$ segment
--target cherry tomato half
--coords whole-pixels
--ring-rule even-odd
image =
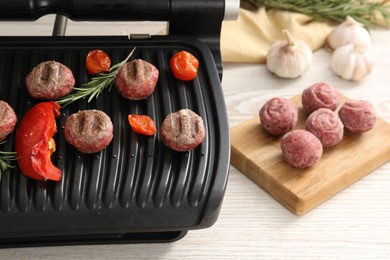
[[[181,51],[172,56],[172,57],[170,61],[170,67],[174,77],[184,81],[189,81],[195,78],[197,74],[199,63],[199,61],[190,53],[186,51]]]
[[[51,157],[57,147],[52,137],[57,131],[55,117],[60,116],[60,105],[53,101],[39,103],[29,110],[22,119],[16,133],[15,147],[18,159],[17,162],[20,169],[25,176],[38,180],[53,180],[57,181],[61,179],[62,175],[62,171],[52,164]]]
[[[110,58],[107,53],[106,53],[101,50],[96,49],[91,51],[87,54],[86,61],[86,67],[89,74],[96,74],[102,72],[107,72],[110,70],[111,62]]]
[[[131,115],[128,115],[128,121],[134,132],[141,134],[150,136],[154,135],[157,131],[154,121],[148,116],[144,115],[129,114]]]

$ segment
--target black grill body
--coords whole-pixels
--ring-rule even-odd
[[[52,157],[52,162],[62,170],[63,176],[59,182],[48,181],[41,182],[24,177],[17,167],[4,172],[0,184],[0,247],[72,244],[150,242],[174,241],[184,236],[188,230],[210,227],[216,220],[220,210],[227,181],[230,153],[230,141],[227,114],[218,71],[212,52],[202,41],[184,36],[156,36],[143,40],[134,40],[124,37],[0,37],[0,99],[7,101],[14,108],[19,121],[32,106],[41,101],[30,97],[25,86],[25,78],[31,69],[42,61],[55,60],[67,65],[73,72],[78,86],[89,81],[91,76],[86,73],[85,56],[91,49],[102,49],[110,55],[113,64],[121,62],[135,46],[137,48],[131,59],[141,58],[155,65],[161,73],[155,91],[148,99],[140,101],[130,101],[121,97],[114,88],[110,91],[105,91],[95,100],[89,103],[83,100],[61,109],[61,116],[57,119],[56,150]],[[206,127],[206,138],[202,144],[191,152],[175,152],[164,146],[159,137],[159,132],[151,138],[134,133],[127,122],[127,115],[132,113],[149,115],[155,122],[158,129],[166,115],[183,108],[189,108],[202,117]],[[101,109],[110,116],[114,126],[114,138],[110,145],[101,152],[93,154],[83,154],[67,143],[64,137],[64,127],[67,116],[81,109]],[[194,81],[185,82],[175,79],[170,71],[169,62],[171,55],[182,50],[187,50],[196,56],[200,63],[198,75]],[[14,133],[7,137],[7,142],[1,146],[1,150],[14,151]]]

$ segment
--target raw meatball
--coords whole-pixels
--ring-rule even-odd
[[[127,99],[132,100],[140,100],[145,99],[150,96],[153,92],[157,83],[159,75],[158,69],[153,65],[143,60],[139,59],[136,59],[123,65],[118,71],[115,81],[116,88],[120,95]]]
[[[366,132],[370,130],[375,127],[376,121],[376,113],[374,108],[371,103],[361,100],[354,100],[352,101],[348,101],[340,108],[339,112],[339,116],[344,125],[346,129],[353,133],[362,133]]]
[[[316,110],[320,108],[327,108],[334,111],[339,106],[340,100],[340,96],[338,92],[331,84],[322,82],[321,83],[317,83],[304,90],[302,94],[302,103],[303,107],[306,112],[311,113]]]
[[[63,97],[72,91],[75,84],[75,80],[72,71],[66,66],[58,62],[54,61],[45,61],[36,66],[32,70],[27,76],[25,81],[27,89],[31,96],[38,99],[49,100],[54,100]]]
[[[174,150],[179,151],[189,151],[193,149],[203,142],[206,134],[203,119],[198,115],[194,112],[189,109],[183,109],[173,113],[169,114],[165,119],[162,124],[160,132],[161,139],[166,146]]]
[[[113,125],[110,118],[102,111],[92,109],[94,110],[83,110],[73,114],[68,117],[65,126],[65,137],[68,142],[74,146],[80,151],[84,153],[94,153],[104,149],[108,146],[111,141],[113,137]]]
[[[7,102],[3,101],[0,100],[0,141],[4,140],[9,134],[13,131],[17,121],[17,117],[14,111],[9,105]]]
[[[276,136],[285,134],[291,130],[296,126],[298,119],[298,109],[294,106],[290,100],[282,98],[272,98],[263,105],[259,112],[260,121],[265,130],[272,135]]]
[[[321,157],[323,152],[323,148],[321,142],[316,136],[309,132],[305,130],[295,130],[288,133],[282,137],[281,142],[281,148],[283,157],[286,162],[290,165],[296,168],[306,168],[311,166],[315,164],[319,161]]]
[[[339,143],[342,139],[344,132],[344,126],[342,122],[338,116],[335,112],[329,109],[325,108],[320,108],[309,115],[306,121],[305,129],[310,132],[314,134],[320,141],[324,147],[330,147],[335,145]]]

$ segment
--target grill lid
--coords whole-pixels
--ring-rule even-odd
[[[108,52],[114,65],[124,59],[133,47],[137,48],[131,59],[141,58],[155,65],[161,73],[155,91],[148,99],[141,101],[129,101],[121,97],[113,87],[110,93],[106,91],[90,103],[83,100],[61,109],[61,116],[57,121],[58,132],[55,137],[57,149],[52,158],[53,163],[62,170],[63,176],[60,182],[40,182],[24,177],[17,167],[4,172],[0,185],[0,246],[58,243],[84,243],[175,240],[183,236],[187,230],[210,227],[218,217],[226,185],[230,154],[230,141],[226,108],[216,67],[210,50],[201,42],[184,37],[170,36],[154,36],[147,40],[130,40],[125,37],[0,37],[0,99],[7,101],[15,111],[19,121],[28,109],[40,101],[30,97],[26,89],[24,80],[29,71],[42,61],[55,60],[67,65],[73,72],[78,86],[90,80],[85,67],[85,58],[88,51],[98,48]],[[133,113],[149,115],[159,128],[166,115],[183,108],[189,108],[202,117],[206,128],[206,137],[203,143],[193,151],[181,153],[170,150],[163,145],[159,137],[159,132],[152,138],[133,133],[127,121],[127,115]],[[114,139],[106,149],[96,154],[82,154],[67,143],[64,137],[64,127],[67,116],[79,110],[93,108],[103,110],[110,116],[114,126]],[[179,50],[187,50],[196,56],[200,63],[197,79],[189,82],[183,82],[174,78],[169,68],[169,58]],[[14,151],[14,133],[7,138],[2,150]]]
[[[174,35],[189,36],[197,39],[206,44],[211,51],[220,76],[222,78],[222,61],[220,51],[220,33],[223,19],[235,20],[238,16],[239,8],[239,0],[157,0],[94,0],[72,1],[44,0],[2,0],[0,3],[0,21],[26,21],[35,20],[47,14],[55,14],[69,18],[75,21],[164,21],[168,23],[168,35]]]

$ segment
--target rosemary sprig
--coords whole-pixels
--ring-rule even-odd
[[[390,18],[389,6],[384,6],[379,2],[375,2],[364,0],[246,0],[259,7],[263,7],[283,10],[297,12],[312,16],[314,19],[324,21],[343,22],[347,16],[350,16],[362,24],[367,28],[373,28],[376,14],[381,14],[387,23]]]
[[[84,99],[84,98],[88,97],[88,103],[94,98],[99,96],[99,95],[104,89],[108,89],[109,92],[114,84],[114,80],[118,71],[120,67],[124,65],[132,55],[136,48],[134,48],[130,53],[126,58],[126,59],[116,64],[111,67],[108,73],[100,73],[95,77],[94,77],[88,82],[84,84],[80,88],[76,87],[74,89],[76,92],[70,94],[56,101],[63,107],[67,106],[70,104],[80,99]]]
[[[10,164],[9,161],[13,161],[17,160],[16,153],[17,152],[12,152],[0,151],[0,180],[1,182],[2,173],[8,169],[9,168],[14,168],[15,166]],[[0,144],[3,144],[7,141],[2,141]]]

